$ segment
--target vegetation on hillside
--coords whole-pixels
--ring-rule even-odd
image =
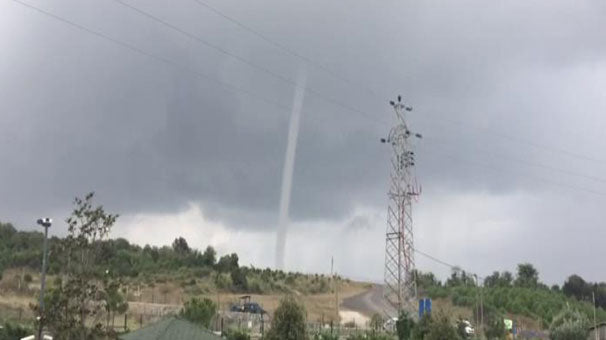
[[[206,280],[211,287],[221,291],[255,293],[289,293],[294,291],[304,294],[316,294],[330,291],[330,278],[323,275],[313,275],[250,267],[240,266],[238,254],[233,253],[218,257],[216,251],[210,245],[203,251],[192,248],[184,238],[178,236],[170,246],[157,247],[148,245],[141,247],[122,238],[114,239],[98,239],[94,240],[97,257],[89,265],[91,270],[101,277],[107,270],[115,277],[120,277],[126,282],[137,282],[149,285],[160,283],[164,280],[179,280],[182,287],[193,286],[197,280]],[[9,223],[0,223],[0,275],[6,268],[29,268],[38,272],[41,265],[43,234],[37,231],[18,231]],[[49,275],[60,275],[69,264],[69,238],[52,237],[49,241]]]
[[[188,290],[191,296],[202,295],[210,291],[197,291],[202,281],[214,290],[239,293],[291,293],[316,294],[330,291],[330,279],[322,275],[310,275],[240,266],[238,255],[234,253],[219,256],[210,245],[202,251],[190,247],[186,239],[178,236],[170,246],[157,247],[132,244],[124,239],[109,239],[108,235],[118,216],[106,213],[101,206],[93,206],[93,193],[75,201],[72,215],[67,219],[68,235],[62,238],[54,237],[50,238],[49,272],[52,278],[45,298],[47,309],[42,319],[55,333],[65,337],[86,336],[109,329],[110,319],[128,309],[127,297],[128,287],[173,282]],[[595,295],[598,321],[606,321],[606,283],[591,283],[576,275],[570,276],[562,286],[555,285],[550,287],[540,282],[539,271],[530,264],[519,264],[515,275],[509,272],[496,272],[483,279],[483,285],[479,285],[481,279],[457,268],[443,284],[431,273],[416,273],[417,282],[421,293],[436,299],[447,298],[455,305],[474,309],[482,301],[484,306],[485,334],[491,338],[501,338],[504,334],[503,317],[509,315],[523,316],[537,320],[544,329],[550,328],[553,335],[562,334],[561,339],[574,339],[581,329],[586,329],[587,320],[593,316],[592,300]],[[39,270],[41,257],[42,233],[35,231],[18,231],[9,223],[0,223],[0,274],[7,268],[29,268],[33,271]],[[442,314],[415,322],[403,315],[396,328],[401,339],[439,339],[461,333],[456,320],[451,320]],[[282,337],[291,330],[306,331],[300,325],[305,319],[301,306],[292,298],[286,298],[274,314],[275,327],[268,336]],[[182,316],[208,326],[218,307],[211,301],[194,299],[186,303]],[[369,333],[364,335],[367,339],[382,339],[381,318],[375,317]],[[19,283],[29,284],[33,279],[29,273],[21,273]],[[318,334],[315,338],[330,339],[331,334]],[[40,313],[33,307],[36,316]]]
[[[484,286],[478,286],[476,278],[460,270],[454,270],[449,278],[443,284],[430,273],[417,273],[418,281],[420,289],[432,298],[449,298],[454,305],[476,309],[482,297],[485,318],[496,316],[512,315],[523,316],[539,321],[543,329],[547,329],[554,319],[567,305],[588,317],[593,317],[593,306],[588,301],[587,296],[591,296],[592,289],[598,288],[596,294],[603,285],[587,284],[571,284],[570,281],[581,282],[575,274],[568,279],[564,285],[565,289],[561,289],[557,286],[550,287],[540,282],[538,272],[531,264],[519,264],[516,276],[508,272],[495,272],[484,279]],[[606,320],[606,310],[598,303],[597,314],[598,320]],[[585,288],[572,289],[571,286]],[[571,292],[580,292],[576,294]]]

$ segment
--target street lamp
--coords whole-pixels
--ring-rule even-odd
[[[37,224],[43,226],[45,231],[44,233],[43,250],[42,270],[41,277],[41,283],[40,300],[39,302],[40,306],[40,310],[38,335],[38,339],[42,339],[42,335],[44,319],[44,303],[45,283],[46,275],[48,238],[48,229],[52,224],[52,219],[48,218],[42,218],[37,220]]]

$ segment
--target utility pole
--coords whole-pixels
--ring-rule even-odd
[[[389,101],[395,112],[395,124],[391,129],[386,139],[382,137],[381,142],[391,145],[392,149],[390,184],[390,188],[388,193],[389,203],[387,220],[384,279],[386,288],[384,295],[385,299],[398,313],[403,310],[414,313],[417,294],[414,273],[415,268],[414,259],[414,247],[412,209],[412,200],[419,196],[422,190],[417,186],[414,174],[415,156],[412,147],[411,137],[422,138],[421,134],[411,132],[408,127],[405,114],[412,111],[412,107],[402,103],[402,98],[398,95],[397,102]]]
[[[595,340],[599,340],[596,316],[596,307],[595,296],[595,292],[593,291],[592,290],[593,308],[594,327]]]
[[[37,224],[41,225],[44,229],[43,252],[42,266],[41,279],[41,287],[39,301],[39,324],[37,338],[41,340],[45,321],[45,312],[44,299],[45,291],[46,271],[47,263],[48,233],[48,229],[52,224],[52,219],[48,218],[37,219]]]
[[[333,283],[333,287],[335,296],[335,309],[337,321],[339,320],[339,307],[338,288],[338,284],[336,272],[334,272],[334,257],[331,257],[331,275]]]

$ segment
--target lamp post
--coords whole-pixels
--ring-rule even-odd
[[[39,303],[40,311],[39,319],[38,338],[40,340],[42,339],[42,334],[44,323],[44,299],[45,289],[46,271],[47,263],[48,233],[48,229],[52,224],[52,219],[48,218],[42,218],[37,220],[37,224],[43,226],[45,231],[44,233],[43,250],[42,268],[41,277],[41,287]]]

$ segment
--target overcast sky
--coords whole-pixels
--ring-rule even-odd
[[[275,235],[289,121],[297,75],[304,71],[307,81],[295,162],[286,253],[286,269],[327,273],[334,255],[337,270],[348,277],[382,281],[390,149],[379,143],[395,117],[387,102],[399,94],[416,109],[410,114],[410,126],[426,137],[417,144],[417,176],[424,192],[414,207],[415,244],[418,249],[483,276],[495,270],[515,270],[516,263],[532,262],[546,283],[560,283],[573,272],[589,280],[606,280],[603,262],[606,251],[606,3],[602,1],[304,1],[124,0],[128,7],[115,0],[0,1],[0,219],[31,230],[37,217],[48,216],[62,222],[67,217],[73,197],[93,190],[107,210],[122,214],[112,234],[140,244],[164,245],[183,235],[193,247],[215,246],[221,253],[237,251],[243,264],[261,267],[274,265]],[[447,276],[450,269],[417,255],[417,268]],[[203,5],[209,5],[242,24],[231,22]],[[51,233],[64,235],[66,227],[59,221]],[[242,28],[241,24],[262,34],[266,40]]]

